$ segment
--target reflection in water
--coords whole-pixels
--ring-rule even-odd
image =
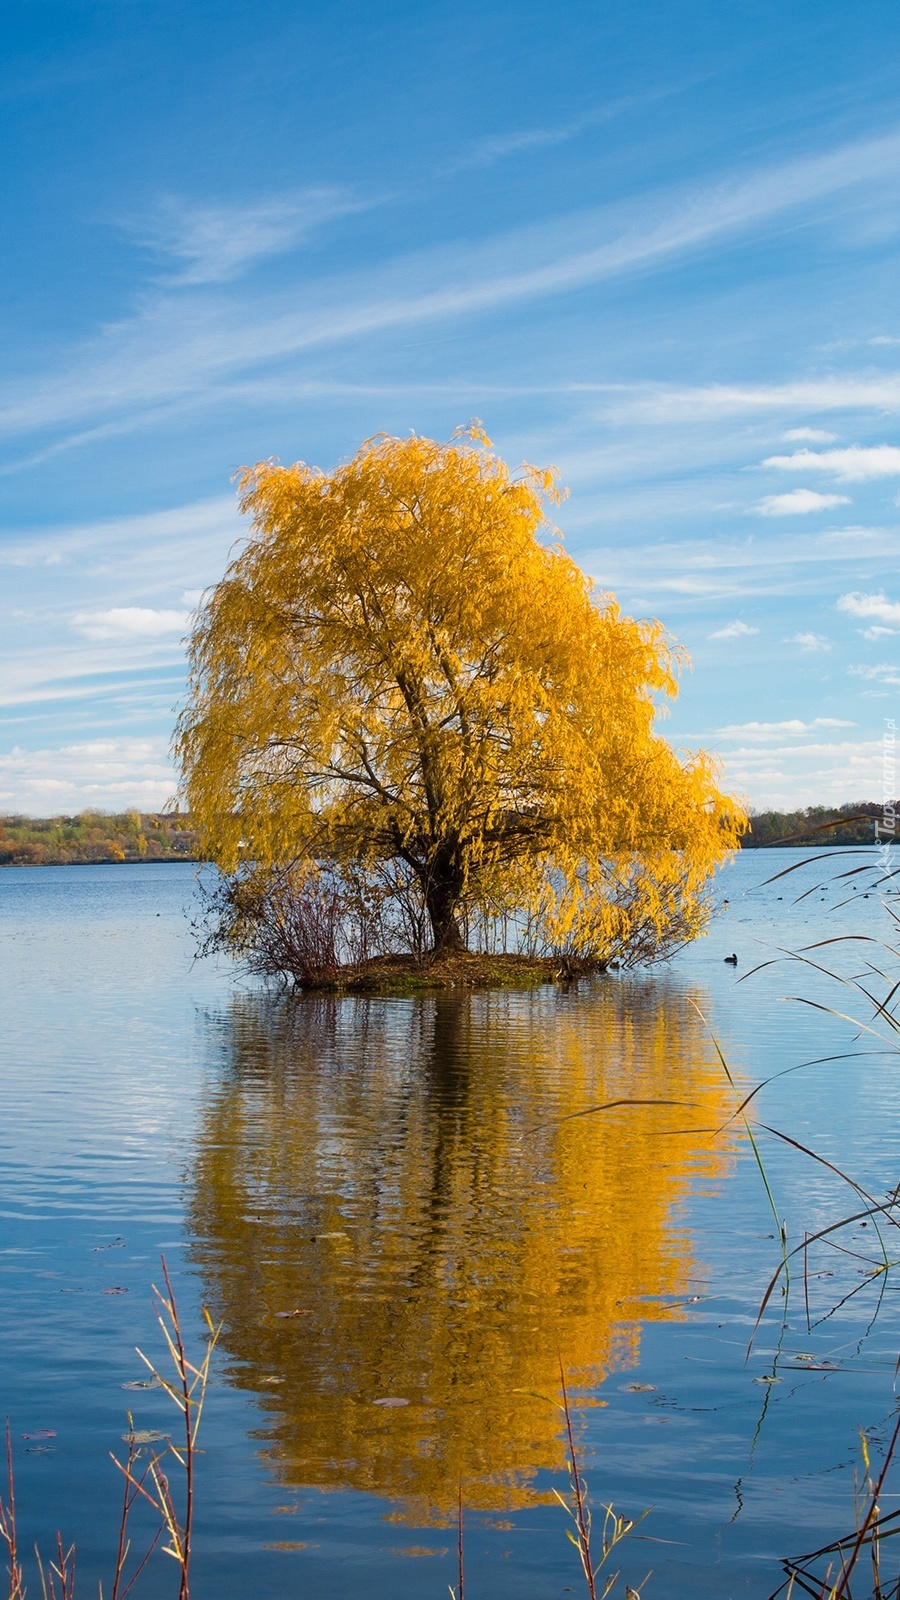
[[[324,997],[299,1001],[243,996],[211,1024],[226,1063],[203,1120],[189,1199],[189,1219],[212,1313],[223,1321],[232,1382],[261,1392],[273,1462],[286,1484],[351,1487],[400,1500],[417,1519],[447,1513],[461,1483],[467,1504],[489,1509],[527,1503],[536,1471],[563,1465],[559,1412],[535,1394],[558,1393],[557,1350],[576,1383],[591,1387],[637,1358],[638,1320],[680,1315],[664,1301],[695,1291],[696,1268],[672,1210],[694,1176],[714,1176],[723,1169],[722,1141],[712,1133],[729,1107],[721,1074],[686,991],[658,980],[600,982],[574,990],[428,996],[409,1000]],[[557,1123],[590,1105],[625,1098],[682,1100],[690,1105],[627,1107]]]

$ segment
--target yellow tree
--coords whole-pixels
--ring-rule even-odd
[[[332,473],[265,462],[243,473],[240,495],[254,531],[198,614],[191,641],[190,699],[178,725],[177,750],[201,851],[230,874],[248,859],[263,869],[307,860],[374,870],[399,863],[422,895],[436,953],[463,947],[463,913],[524,908],[538,914],[551,942],[597,956],[624,947],[639,923],[649,950],[675,920],[689,934],[701,924],[701,886],[737,838],[741,810],[718,791],[715,763],[703,753],[681,760],[653,728],[658,702],[674,694],[681,656],[658,623],[625,618],[565,554],[544,510],[555,494],[553,474],[526,467],[514,476],[481,432],[471,428],[444,445],[425,438],[374,438]]]

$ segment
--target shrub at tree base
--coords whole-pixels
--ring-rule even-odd
[[[718,790],[716,762],[703,752],[681,758],[654,729],[658,702],[674,695],[682,654],[657,622],[625,618],[564,553],[544,511],[556,497],[553,476],[525,466],[515,478],[476,429],[450,440],[375,438],[332,474],[263,462],[242,475],[242,504],[254,531],[199,613],[193,633],[191,689],[175,742],[200,853],[218,864],[229,886],[217,937],[245,954],[273,935],[273,919],[293,926],[329,906],[336,939],[322,970],[401,946],[421,959],[478,946],[565,952],[601,963],[653,959],[701,931],[710,874],[736,844],[745,821],[740,806]]]

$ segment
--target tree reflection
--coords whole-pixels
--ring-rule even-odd
[[[576,990],[428,996],[408,1001],[326,997],[293,1001],[243,996],[212,1025],[226,1064],[203,1118],[188,1206],[212,1314],[222,1319],[232,1381],[264,1395],[265,1437],[286,1483],[324,1487],[350,1486],[400,1500],[416,1519],[448,1512],[461,1483],[467,1503],[490,1510],[532,1500],[536,1472],[563,1465],[559,1412],[538,1396],[558,1391],[557,1350],[575,1381],[590,1390],[637,1358],[640,1321],[682,1314],[666,1302],[696,1291],[697,1271],[676,1207],[693,1177],[721,1174],[724,1142],[713,1131],[727,1116],[727,1091],[689,994],[659,979],[600,983]],[[631,1105],[578,1117],[586,1107],[621,1099],[683,1103]]]

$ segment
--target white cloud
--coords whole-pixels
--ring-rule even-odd
[[[802,515],[851,503],[848,497],[836,494],[823,494],[807,489],[799,488],[782,494],[765,496],[753,508],[758,514],[771,517],[777,517],[789,515]]]
[[[814,632],[802,632],[802,631],[788,637],[784,642],[796,644],[805,652],[809,653],[826,652],[832,650],[832,644],[828,639]]]
[[[123,696],[130,706],[139,673],[154,681],[154,721],[171,719],[172,704],[180,693],[184,662],[183,637],[189,628],[192,600],[222,575],[242,527],[231,495],[146,514],[8,535],[9,545],[0,549],[0,594],[9,608],[0,626],[0,705],[18,719],[30,704],[41,717],[54,702],[72,704],[75,724],[60,710],[60,739],[79,726],[91,701],[107,705]]]
[[[806,740],[799,743],[783,743],[774,735],[771,742],[750,743],[723,756],[726,785],[743,793],[751,793],[755,807],[786,809],[814,804],[840,804],[867,799],[877,799],[881,795],[883,754],[880,739],[832,742]]]
[[[735,738],[768,741],[783,735],[794,737],[812,733],[824,728],[845,728],[857,726],[854,722],[843,719],[824,717],[807,722],[800,719],[792,719],[776,722],[751,721],[746,723],[726,725],[716,730],[719,737],[731,739]]]
[[[119,738],[79,742],[52,748],[29,750],[19,747],[0,755],[0,811],[39,815],[70,813],[89,807],[120,811],[132,805],[149,810],[161,808],[174,796],[177,780],[168,757],[166,740],[158,738]]]
[[[706,636],[711,640],[728,640],[746,637],[758,634],[760,630],[756,627],[750,626],[740,620],[735,620]]]
[[[876,665],[853,665],[848,668],[848,674],[882,685],[893,687],[900,687],[900,666],[889,663],[881,663]]]
[[[804,449],[787,456],[773,456],[764,460],[763,466],[782,471],[824,471],[843,481],[861,482],[900,475],[900,448],[886,445],[872,447],[854,446],[820,452]]]
[[[799,442],[803,441],[825,443],[834,441],[837,436],[829,431],[807,427],[798,427],[784,432],[782,438],[788,442]]]
[[[332,187],[321,187],[241,206],[193,206],[171,198],[162,202],[155,217],[141,219],[140,230],[149,245],[185,265],[166,280],[172,284],[185,286],[219,283],[233,279],[263,259],[288,252],[322,223],[365,208],[344,190]]]
[[[658,423],[718,420],[733,416],[758,415],[780,410],[830,411],[867,410],[900,411],[900,375],[888,374],[875,377],[869,374],[862,377],[848,375],[761,385],[717,384],[692,386],[646,383],[627,385],[582,385],[609,394],[609,410],[613,414],[629,413],[639,419]],[[829,442],[829,435],[818,442]]]
[[[890,601],[882,590],[876,593],[851,592],[843,595],[836,602],[836,608],[848,615],[862,619],[872,619],[894,631],[900,629],[900,602]]]
[[[164,635],[184,632],[189,622],[189,615],[182,611],[131,606],[110,608],[104,611],[77,613],[72,619],[72,626],[86,638],[96,641],[156,638]]]

